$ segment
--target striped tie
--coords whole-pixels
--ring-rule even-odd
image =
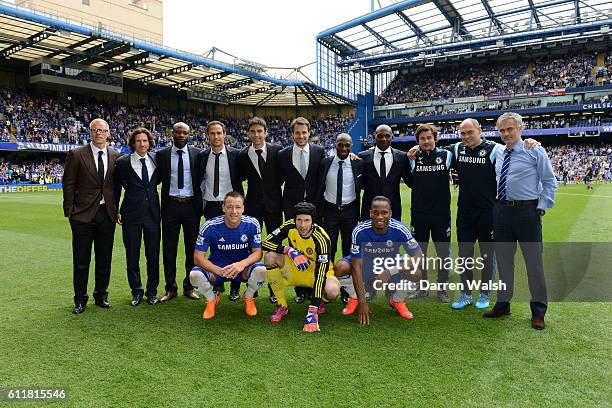
[[[498,188],[497,192],[497,196],[498,200],[506,200],[506,187],[507,175],[509,167],[510,161],[510,156],[513,150],[511,149],[505,149],[505,154],[500,176]]]

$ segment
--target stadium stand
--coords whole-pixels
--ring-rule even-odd
[[[69,99],[62,102],[55,98],[0,86],[0,141],[10,141],[58,144],[85,144],[89,137],[88,124],[95,117],[103,117],[109,122],[111,133],[110,142],[112,146],[119,147],[126,146],[127,132],[135,127],[143,126],[152,130],[157,142],[157,148],[169,144],[172,125],[180,120],[192,126],[193,144],[200,147],[206,147],[205,127],[209,120],[220,120],[226,123],[229,140],[234,147],[243,147],[247,140],[247,132],[248,118],[235,119],[221,116],[205,117],[192,112],[188,113],[169,112],[151,107],[137,107],[115,104]],[[338,116],[328,116],[324,118],[310,118],[312,130],[312,141],[326,147],[331,147],[336,134],[345,131],[349,118]],[[270,141],[286,145],[290,143],[289,126],[291,120],[283,120],[277,117],[268,117]]]
[[[419,101],[480,96],[494,96],[546,91],[550,89],[597,86],[596,76],[593,71],[596,66],[596,55],[589,53],[582,55],[572,55],[559,58],[555,57],[538,58],[532,62],[525,60],[510,62],[501,62],[489,63],[484,66],[474,66],[440,70],[430,70],[413,74],[400,74],[394,79],[380,96],[378,103],[384,105],[415,102]],[[530,74],[530,67],[534,68]]]

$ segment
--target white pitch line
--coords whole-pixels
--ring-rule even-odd
[[[557,192],[556,195],[563,195],[582,196],[595,197],[612,198],[612,196],[606,195],[591,194],[577,193],[563,193]]]

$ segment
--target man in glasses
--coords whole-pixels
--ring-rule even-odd
[[[120,154],[106,146],[109,135],[109,125],[104,119],[96,118],[90,124],[91,142],[84,146],[73,149],[68,154],[65,164],[63,180],[63,203],[64,215],[69,218],[72,234],[74,303],[73,314],[80,314],[84,312],[88,300],[87,289],[92,243],[95,247],[95,286],[93,294],[96,305],[102,308],[110,308],[107,289],[109,284],[115,227],[117,220],[117,211],[115,205],[113,182],[115,161]]]

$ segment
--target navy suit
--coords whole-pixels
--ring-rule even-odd
[[[123,240],[126,252],[126,260],[128,281],[133,295],[137,295],[151,297],[156,296],[159,282],[159,252],[161,231],[160,230],[160,204],[157,191],[158,173],[157,168],[149,176],[149,180],[143,180],[136,172],[131,163],[131,155],[125,155],[116,160],[115,165],[114,193],[116,207],[121,215]],[[147,275],[146,294],[142,287],[139,265],[141,242],[144,238],[145,254],[147,262]],[[126,191],[120,207],[119,205],[122,187]],[[150,156],[148,157],[155,163],[154,159]]]

